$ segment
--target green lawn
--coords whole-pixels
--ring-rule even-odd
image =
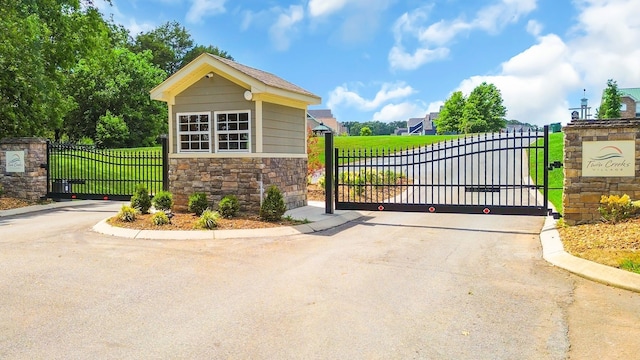
[[[458,135],[436,135],[414,136],[401,136],[389,135],[387,136],[344,136],[334,137],[334,147],[338,149],[350,150],[365,149],[392,149],[403,149],[423,146],[446,140],[455,139],[459,137]],[[323,166],[325,159],[324,148],[325,144],[324,137],[319,137],[316,146],[318,149],[318,157]]]
[[[152,147],[148,148],[138,148],[99,150],[56,150],[51,153],[49,164],[49,177],[54,183],[54,192],[62,190],[55,188],[56,181],[65,181],[70,183],[72,193],[123,195],[133,194],[135,187],[141,183],[145,184],[150,191],[154,193],[162,189],[162,160],[157,158],[161,156],[162,147]]]
[[[562,201],[564,176],[562,168],[557,168],[549,171],[549,200],[555,207],[558,212],[562,212]],[[564,162],[563,158],[564,134],[562,133],[551,133],[549,136],[549,162],[551,163],[555,161]],[[536,165],[535,161],[536,157],[530,154],[530,165],[531,173],[534,174],[533,168],[537,166],[539,178],[538,179],[534,179],[536,183],[542,182],[543,171],[545,165],[542,161],[542,150],[538,150],[540,153],[538,157],[539,161]]]

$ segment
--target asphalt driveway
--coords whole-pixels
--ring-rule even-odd
[[[92,225],[116,211],[118,206],[110,203],[0,219],[0,359],[162,358],[305,359],[515,359],[609,358],[598,353],[633,358],[640,350],[640,295],[578,279],[542,260],[538,236],[543,219],[534,217],[391,213],[382,213],[325,232],[277,238],[196,241],[136,240],[111,237],[89,231]]]

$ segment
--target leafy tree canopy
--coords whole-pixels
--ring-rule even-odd
[[[464,106],[465,108],[466,99],[461,91],[457,91],[452,94],[450,98],[446,100],[438,116],[434,121],[436,125],[437,132],[441,134],[453,132],[461,132],[460,124],[462,123]]]
[[[489,132],[496,132],[502,130],[506,125],[505,114],[506,116],[506,109],[502,104],[503,102],[500,91],[495,85],[484,82],[473,89],[469,96],[465,98],[463,94],[459,91],[453,93],[451,97],[446,101],[436,121],[437,133],[455,132],[466,133]]]
[[[152,53],[152,62],[157,66],[165,71],[168,76],[174,73],[201,54],[206,52],[233,60],[233,58],[225,51],[211,45],[207,46],[199,45],[195,45],[193,40],[190,34],[186,28],[176,21],[167,22],[148,32],[138,34],[135,39],[131,49],[135,52],[140,52],[148,50]]]
[[[621,114],[620,107],[621,109],[621,93],[619,89],[616,81],[609,79],[607,82],[607,86],[604,91],[601,105],[597,111],[597,115],[598,119],[603,119],[620,118]]]

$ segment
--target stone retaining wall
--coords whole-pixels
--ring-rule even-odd
[[[170,158],[169,163],[169,191],[173,194],[176,210],[186,210],[188,203],[188,196],[196,192],[206,192],[209,202],[215,206],[226,195],[237,195],[242,211],[258,213],[260,208],[261,200],[261,182],[265,197],[269,185],[275,185],[282,191],[287,208],[290,209],[307,205],[306,180],[307,159],[301,158]]]
[[[40,166],[47,163],[47,144],[46,139],[36,138],[8,138],[0,141],[0,183],[3,187],[6,196],[24,199],[30,201],[37,201],[46,196],[47,190],[47,171]],[[7,172],[6,151],[24,151],[24,172]]]
[[[640,182],[638,176],[640,168],[638,162],[640,155],[640,139],[637,135],[640,130],[640,119],[616,119],[612,120],[586,120],[573,121],[563,128],[564,135],[564,176],[563,217],[568,225],[573,225],[597,221],[601,218],[597,209],[602,195],[620,195],[627,194],[634,200],[640,200]],[[635,177],[588,177],[582,176],[582,142],[587,141],[617,141],[620,140],[635,140]]]

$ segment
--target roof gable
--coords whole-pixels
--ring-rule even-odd
[[[211,72],[215,73],[252,92],[254,97],[258,97],[265,101],[278,103],[278,100],[290,100],[294,102],[307,105],[321,103],[320,97],[300,87],[270,73],[243,65],[236,62],[207,53],[203,53],[149,92],[152,99],[161,101],[172,102],[174,97]]]

